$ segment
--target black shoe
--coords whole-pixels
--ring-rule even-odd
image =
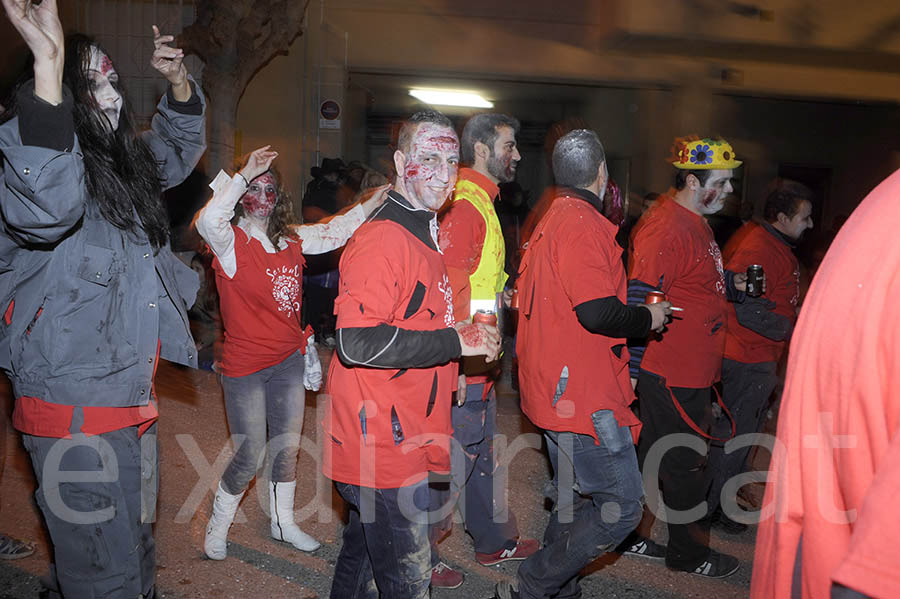
[[[735,573],[739,568],[739,560],[731,555],[721,553],[711,550],[707,559],[693,570],[682,570],[691,574],[711,578],[725,578]]]
[[[711,525],[715,528],[729,534],[735,535],[743,533],[748,529],[748,525],[743,523],[738,522],[730,518],[719,508],[713,515],[711,521]]]
[[[505,582],[499,582],[495,588],[495,596],[491,599],[519,599],[520,597],[519,593],[516,587],[513,583]]]
[[[622,555],[640,557],[645,559],[660,560],[665,559],[667,550],[666,546],[657,543],[649,539],[641,537],[637,537],[634,543],[630,545],[622,551]]]

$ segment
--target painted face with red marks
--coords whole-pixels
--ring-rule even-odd
[[[497,128],[497,137],[486,165],[489,174],[500,183],[510,182],[514,180],[518,162],[522,159],[517,147],[514,130],[506,125]]]
[[[697,189],[698,198],[698,202],[701,214],[713,214],[719,211],[723,208],[725,199],[727,195],[733,192],[733,188],[731,184],[732,170],[728,169],[717,169],[712,171],[705,184]]]
[[[402,176],[407,198],[414,206],[436,211],[444,204],[454,187],[457,179],[459,158],[459,141],[452,128],[431,123],[421,123],[417,129],[411,142],[410,150],[405,160]]]
[[[109,57],[93,45],[90,50],[90,57],[88,69],[86,75],[89,82],[91,94],[99,109],[110,132],[117,130],[118,126],[123,99],[117,88],[119,80],[118,76]]]
[[[263,219],[267,219],[271,214],[277,202],[277,183],[274,177],[271,173],[267,172],[252,180],[247,190],[240,200],[245,214],[252,217]]]

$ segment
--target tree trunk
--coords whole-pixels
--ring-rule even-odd
[[[209,77],[204,76],[204,87],[209,99],[209,108],[207,120],[208,134],[208,149],[206,155],[207,173],[210,178],[214,178],[220,169],[230,170],[235,157],[235,130],[236,116],[240,93],[238,83],[231,78],[217,74]]]

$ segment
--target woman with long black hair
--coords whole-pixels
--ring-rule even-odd
[[[19,87],[7,121],[0,125],[0,149],[3,155],[0,242],[0,366],[8,373],[16,400],[13,423],[22,434],[39,485],[36,496],[53,544],[58,589],[64,597],[154,596],[155,546],[152,531],[157,485],[156,403],[151,389],[158,357],[196,367],[196,353],[186,314],[198,287],[197,275],[174,256],[169,248],[168,218],[159,193],[185,180],[205,150],[204,98],[182,62],[184,52],[166,45],[174,39],[154,31],[152,64],[170,83],[148,130],[138,135],[112,60],[97,43],[81,35],[64,41],[55,1],[3,0],[7,15],[34,55],[34,80]]]

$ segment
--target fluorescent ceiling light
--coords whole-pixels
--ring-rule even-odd
[[[426,89],[410,89],[410,95],[428,104],[438,105],[453,106],[475,107],[480,108],[493,108],[493,103],[485,99],[477,93],[465,91]]]

